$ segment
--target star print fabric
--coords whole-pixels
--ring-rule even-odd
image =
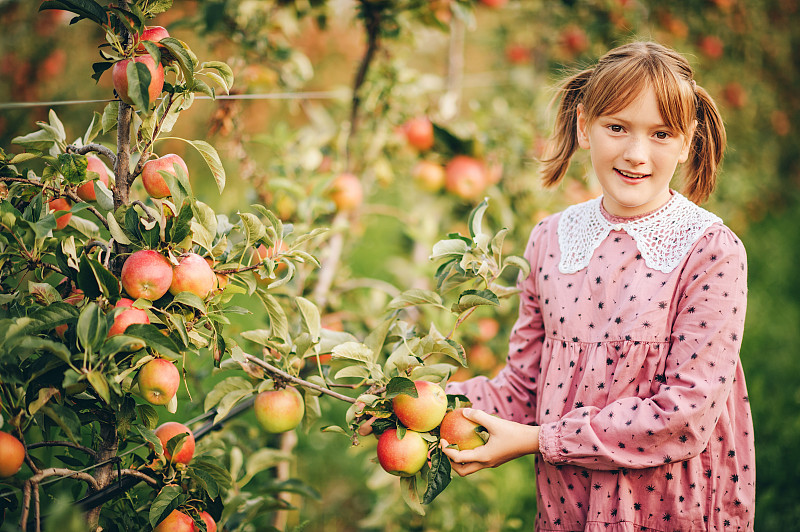
[[[538,508],[537,531],[627,531],[753,530],[755,463],[752,421],[739,353],[746,309],[746,254],[741,242],[723,223],[712,224],[697,240],[678,267],[667,274],[647,267],[633,238],[622,230],[612,230],[595,251],[588,266],[572,274],[559,273],[558,213],[535,226],[525,253],[533,268],[530,276],[520,282],[520,314],[511,334],[506,367],[492,380],[481,377],[449,385],[447,392],[467,395],[475,407],[516,422],[541,425],[536,471]]]

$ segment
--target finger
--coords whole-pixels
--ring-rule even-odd
[[[376,417],[372,417],[358,427],[358,434],[362,436],[367,436],[373,432],[372,427],[372,423],[375,421]]]
[[[464,417],[480,425],[484,426],[488,430],[493,423],[497,421],[497,418],[481,410],[472,408],[465,408],[463,412]]]

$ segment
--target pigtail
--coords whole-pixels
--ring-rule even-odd
[[[701,86],[695,86],[697,111],[696,116],[697,124],[692,141],[692,145],[686,171],[685,191],[688,198],[698,204],[703,203],[715,189],[718,168],[722,160],[726,143],[726,133],[722,118],[715,103],[709,94]]]
[[[558,109],[553,134],[550,139],[545,157],[541,161],[540,174],[545,187],[551,187],[557,185],[566,173],[572,156],[578,148],[577,127],[577,106],[582,101],[584,88],[594,71],[593,68],[578,73],[566,79],[563,83],[556,98],[560,95],[561,99]]]

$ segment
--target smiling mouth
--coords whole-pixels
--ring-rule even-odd
[[[637,174],[626,172],[623,171],[615,168],[616,172],[622,176],[629,179],[633,179],[636,180],[645,178],[650,176],[650,174]]]

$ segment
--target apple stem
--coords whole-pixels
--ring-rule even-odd
[[[341,394],[327,388],[315,384],[298,377],[293,376],[266,362],[252,355],[246,354],[245,358],[247,361],[257,365],[264,369],[269,373],[276,375],[285,380],[306,388],[317,391],[343,401],[354,404],[356,401],[354,398]]]

